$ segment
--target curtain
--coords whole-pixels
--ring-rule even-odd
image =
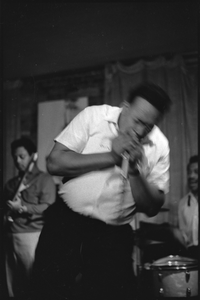
[[[137,85],[146,81],[156,84],[165,90],[171,98],[173,104],[169,113],[167,114],[159,125],[160,128],[169,140],[170,148],[170,190],[166,197],[166,201],[164,207],[168,209],[167,213],[160,213],[152,219],[155,222],[168,222],[176,226],[177,218],[177,204],[187,191],[187,172],[186,167],[189,160],[190,156],[197,154],[198,150],[197,141],[197,132],[198,128],[197,121],[197,91],[198,87],[197,80],[197,63],[191,67],[188,67],[182,55],[178,55],[168,59],[163,56],[158,57],[152,61],[141,60],[130,66],[126,66],[119,62],[107,65],[105,69],[105,103],[111,105],[116,106],[120,105],[122,101],[126,99],[129,89],[137,86]],[[141,213],[140,219],[145,218]]]
[[[11,154],[10,146],[12,141],[20,137],[21,133],[20,127],[20,103],[21,105],[20,98],[20,90],[22,83],[19,79],[14,81],[7,81],[4,85],[4,102],[3,100],[4,105],[3,110],[4,110],[3,129],[3,176],[4,182],[3,180],[3,185],[10,179],[18,173],[14,165],[13,160]]]

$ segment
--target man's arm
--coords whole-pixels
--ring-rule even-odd
[[[48,207],[50,205],[54,203],[56,199],[56,187],[54,182],[50,175],[46,174],[42,174],[39,178],[41,188],[39,196],[38,203],[29,203],[23,200],[23,196],[20,194],[24,192],[23,191],[17,196],[15,201],[7,200],[7,204],[11,211],[12,211],[18,214],[24,214],[24,213],[29,215],[36,214],[41,215]]]
[[[100,170],[106,168],[113,167],[117,161],[113,152],[100,153],[88,154],[83,154],[75,152],[71,150],[62,144],[58,142],[56,142],[47,160],[47,168],[50,174],[59,176],[74,177],[84,174],[91,171]]]
[[[56,142],[47,160],[47,168],[50,174],[60,176],[72,177],[76,177],[91,171],[94,171],[112,167],[116,165],[120,166],[122,158],[121,155],[124,151],[129,151],[132,146],[131,138],[128,135],[120,133],[117,137],[112,140],[112,144],[111,151],[102,153],[83,154],[73,151],[59,142]]]
[[[150,217],[155,216],[160,210],[160,209],[164,203],[165,199],[165,194],[168,190],[169,174],[169,151],[168,142],[162,143],[162,147],[159,152],[159,157],[156,158],[157,162],[151,170],[147,178],[144,174],[143,171],[139,172],[138,167],[138,162],[136,162],[130,158],[129,167],[129,178],[132,194],[137,206],[137,210],[144,213]],[[141,153],[141,158],[144,154],[144,150],[140,144],[134,152],[137,153],[138,152],[137,156],[139,157],[139,153]]]
[[[146,213],[149,217],[151,217],[157,214],[164,203],[165,197],[164,193],[161,191],[154,185],[148,182],[145,177],[141,174],[139,174],[133,175],[129,174],[129,179],[133,197],[136,203],[138,211]]]
[[[40,192],[38,200],[38,203],[28,203],[23,201],[24,205],[26,208],[25,210],[21,210],[29,214],[35,214],[42,215],[45,210],[56,201],[56,187],[54,182],[51,176],[48,174],[42,173],[39,178],[40,182]]]

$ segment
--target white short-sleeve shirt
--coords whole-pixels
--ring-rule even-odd
[[[60,186],[59,193],[64,202],[74,211],[95,218],[99,219],[109,224],[118,225],[129,223],[132,221],[134,213],[134,200],[132,196],[129,182],[127,181],[125,188],[121,174],[121,169],[116,166],[108,169],[90,172],[68,181]],[[107,152],[111,151],[111,145],[112,139],[118,135],[118,126],[117,124],[122,108],[105,105],[98,106],[89,106],[79,113],[71,122],[54,140],[64,145],[72,150],[83,154]],[[151,143],[144,145],[144,155],[143,164],[141,170],[149,182],[155,185],[166,194],[169,188],[169,147],[167,139],[156,125],[148,136]]]
[[[179,226],[187,247],[193,246],[197,246],[198,244],[198,223],[199,217],[198,202],[192,193],[190,192],[181,199],[179,203],[178,210],[178,218]]]

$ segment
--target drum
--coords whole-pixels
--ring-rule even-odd
[[[151,264],[148,263],[144,266],[146,270],[152,272],[153,286],[153,293],[154,297],[158,298],[165,297],[189,297],[198,296],[198,261],[190,258],[183,257],[176,255],[175,256],[171,255],[167,256],[167,257],[159,259],[155,261]]]

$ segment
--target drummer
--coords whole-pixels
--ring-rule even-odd
[[[180,255],[194,258],[198,258],[197,254],[198,244],[198,217],[199,219],[198,210],[198,155],[196,155],[191,157],[187,166],[187,175],[189,191],[180,201],[178,207],[178,226],[172,229],[173,236],[178,242],[181,246],[180,251]]]

